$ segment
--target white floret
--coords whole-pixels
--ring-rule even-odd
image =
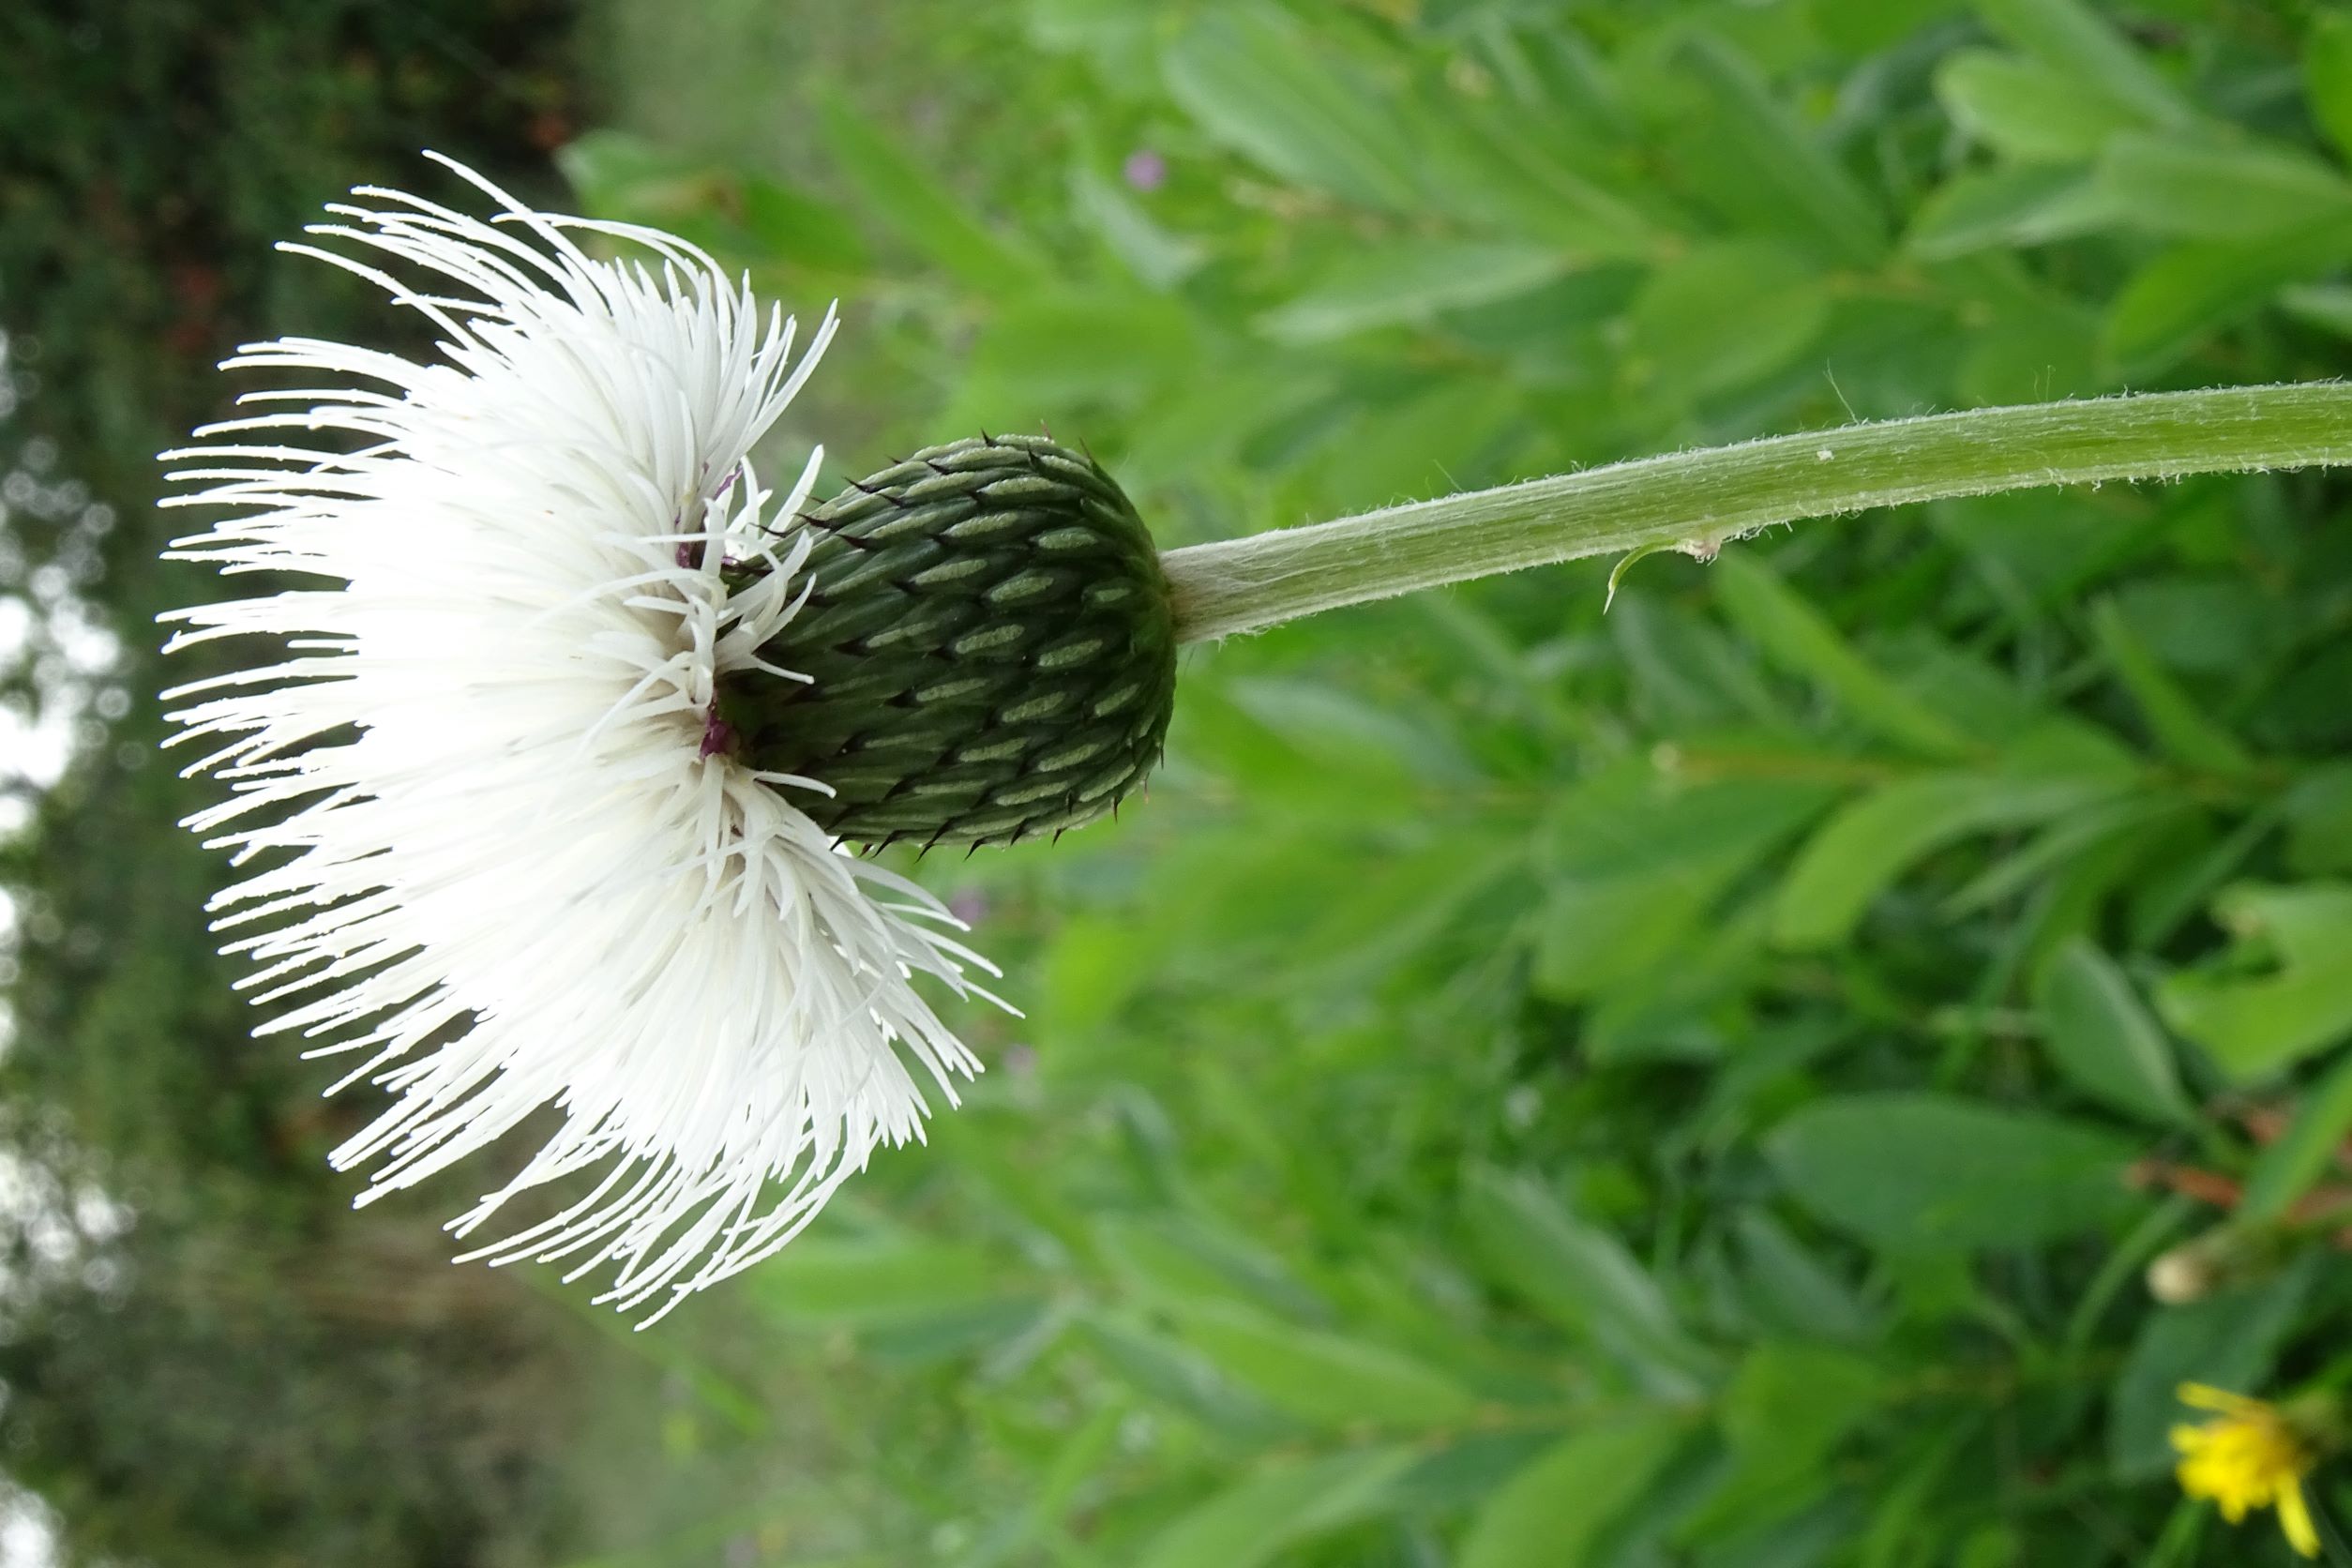
[[[372,279],[435,324],[442,357],[423,363],[345,344],[294,338],[244,349],[228,367],[304,374],[313,384],[249,395],[265,412],[203,430],[172,478],[204,487],[166,504],[228,508],[228,518],[173,550],[231,573],[292,573],[284,591],[178,611],[173,647],[249,635],[271,645],[244,671],[180,688],[177,717],[232,798],[188,822],[249,870],[214,907],[277,1031],[365,1059],[342,1082],[369,1078],[396,1097],[334,1154],[338,1168],[369,1167],[368,1199],[422,1181],[552,1106],[561,1124],[518,1174],[451,1224],[472,1236],[518,1193],[568,1177],[583,1189],[568,1209],[465,1256],[616,1266],[602,1300],[660,1308],[777,1250],[878,1146],[921,1137],[925,1079],[944,1093],[978,1064],[910,983],[921,972],[965,995],[976,956],[941,933],[957,924],[919,887],[847,853],[792,802],[810,782],[759,775],[706,740],[720,674],[761,668],[756,651],[792,615],[802,551],[790,528],[817,475],[818,453],[782,499],[758,486],[747,455],[805,382],[835,330],[831,314],[796,361],[793,328],[699,251],[657,232],[535,213],[451,163],[504,208],[492,224],[400,192],[363,188],[303,251]],[[587,229],[624,242],[633,259],[595,259],[568,236]],[[770,569],[731,595],[721,565],[761,557]]]

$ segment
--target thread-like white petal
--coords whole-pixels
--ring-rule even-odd
[[[791,523],[817,476],[814,455],[777,507],[747,461],[834,335],[831,312],[797,358],[792,327],[693,247],[658,233],[534,212],[452,163],[503,208],[494,223],[406,194],[366,187],[296,249],[374,281],[437,328],[437,362],[302,338],[245,347],[230,366],[302,373],[309,389],[244,399],[270,411],[208,427],[171,478],[205,487],[173,499],[230,514],[172,552],[229,573],[299,573],[305,587],[175,611],[173,648],[249,635],[279,650],[247,669],[180,687],[182,734],[218,747],[191,768],[230,781],[232,797],[188,822],[252,872],[214,904],[258,991],[282,1008],[265,1026],[366,1056],[345,1083],[369,1078],[395,1096],[333,1159],[371,1170],[367,1199],[426,1179],[553,1106],[563,1123],[517,1175],[451,1224],[471,1238],[520,1191],[606,1168],[568,1209],[466,1255],[613,1271],[602,1299],[657,1310],[781,1247],[879,1145],[919,1138],[927,1083],[942,1091],[978,1066],[911,983],[925,974],[962,996],[980,959],[944,933],[958,927],[928,895],[851,857],[790,800],[811,781],[759,774],[704,743],[721,674],[770,669],[756,653],[804,602]],[[646,259],[593,259],[566,230],[633,244]],[[723,566],[757,558],[767,574],[731,593]]]

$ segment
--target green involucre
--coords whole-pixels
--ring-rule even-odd
[[[743,759],[754,768],[812,777],[835,792],[796,792],[795,802],[827,830],[860,843],[1006,842],[1086,822],[1110,811],[1160,758],[1174,697],[1176,643],[1168,591],[1148,533],[1116,483],[1093,460],[1039,437],[973,438],[927,449],[852,487],[801,520],[814,538],[804,567],[807,601],[761,653],[765,661],[809,677],[805,684],[747,671],[725,678],[718,705]]]

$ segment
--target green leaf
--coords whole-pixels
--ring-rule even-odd
[[[2333,143],[2340,156],[2352,156],[2352,16],[2339,8],[2321,8],[2314,13],[2305,37],[2301,57],[2304,95],[2314,120]]]
[[[1824,40],[1842,53],[1855,56],[1877,53],[1910,38],[1927,25],[1966,8],[1968,0],[1813,0],[1806,16]]]
[[[2038,295],[2011,299],[2012,312],[1998,316],[1965,347],[1953,377],[1955,395],[1965,402],[1993,406],[2096,395],[2110,385],[2098,358],[2098,315],[2072,299]],[[2062,491],[2046,492],[2078,520],[2085,515],[2076,499]],[[2005,576],[2013,569],[2006,558],[2000,569]],[[2081,532],[2079,522],[2069,532]]]
[[[1100,293],[1057,288],[1010,299],[995,312],[973,342],[955,399],[939,421],[950,430],[1069,424],[1074,414],[1100,406],[1130,408],[1168,387],[1184,384],[1198,375],[1200,350],[1194,321],[1183,308],[1166,297],[1138,292]]]
[[[1440,113],[1416,117],[1414,130],[1428,183],[1443,191],[1450,209],[1465,220],[1543,242],[1581,264],[1646,258],[1658,249],[1661,237],[1651,219],[1631,201],[1598,183],[1587,172],[1558,160],[1541,139],[1531,135],[1519,106],[1455,99]]]
[[[1195,1349],[1131,1320],[1103,1313],[1090,1313],[1079,1319],[1079,1329],[1108,1372],[1135,1391],[1164,1405],[1220,1437],[1248,1445],[1296,1435],[1301,1427],[1264,1400],[1238,1385]]]
[[[1380,98],[1341,62],[1316,49],[1302,29],[1270,6],[1244,5],[1208,12],[1184,30],[1163,55],[1163,76],[1171,98],[1212,136],[1285,178],[1367,205],[1410,212],[1421,202],[1415,158]]]
[[[1360,331],[1392,325],[1426,324],[1443,310],[1502,301],[1529,292],[1565,274],[1569,259],[1553,248],[1520,243],[1401,239],[1352,254],[1297,296],[1259,319],[1259,328],[1268,336],[1285,343],[1306,344],[1332,340]]]
[[[1404,984],[1428,971],[1417,962],[1459,925],[1467,910],[1484,906],[1482,897],[1504,882],[1519,886],[1527,853],[1524,838],[1515,834],[1499,837],[1472,827],[1422,849],[1389,858],[1382,865],[1367,867],[1352,899],[1338,903],[1302,928],[1281,966],[1280,985],[1298,988],[1294,995],[1334,990],[1347,997],[1361,997],[1376,988]]]
[[[1367,779],[1395,779],[1401,784],[1453,789],[1475,788],[1482,779],[1445,733],[1429,724],[1334,685],[1269,675],[1234,680],[1225,689],[1231,701],[1316,767],[1345,776],[1349,790],[1361,790]]]
[[[1976,748],[1953,723],[1929,709],[1858,654],[1834,626],[1769,567],[1735,550],[1715,562],[1710,574],[1727,614],[1776,664],[1819,683],[1854,719],[1889,740],[1921,754],[1942,758],[1965,756]]]
[[[1711,867],[1666,867],[1659,876],[1557,881],[1547,891],[1537,928],[1533,988],[1542,996],[1567,1002],[1599,996],[1650,972],[1671,958],[1695,931],[1739,868],[1726,861]]]
[[[2162,1473],[2176,1459],[2166,1437],[2173,1425],[2194,1418],[2177,1401],[2179,1384],[2193,1380],[2249,1395],[2260,1390],[2294,1329],[2321,1259],[2314,1254],[2262,1286],[2220,1293],[2190,1304],[2160,1308],[2147,1319],[2109,1394],[2107,1440],[2109,1466],[2118,1482],[2138,1482]]]
[[[1816,270],[1784,245],[1752,240],[1702,245],[1656,268],[1628,309],[1624,375],[1636,385],[1652,385],[1680,400],[1699,399],[1744,387],[1782,370],[1806,352],[1830,318],[1828,288]]]
[[[1835,1271],[1805,1247],[1791,1231],[1767,1210],[1753,1207],[1738,1214],[1735,1229],[1750,1283],[1773,1321],[1785,1329],[1826,1340],[1842,1341],[1865,1339],[1876,1328],[1873,1312]]]
[[[1941,846],[1978,832],[2032,826],[2094,803],[2114,793],[2114,785],[2101,778],[1981,774],[1935,774],[1885,784],[1836,812],[1802,848],[1778,891],[1774,914],[1774,939],[1787,948],[1828,948],[1847,939],[1872,902],[1917,861]]]
[[[1942,1485],[1958,1455],[1978,1433],[1979,1422],[1957,1419],[1939,1424],[1942,1428],[1892,1452],[1874,1494],[1871,1516],[1857,1539],[1853,1568],[1891,1568],[1932,1555],[1944,1533],[1936,1513],[1942,1499]],[[1998,1568],[2009,1568],[2019,1560],[2017,1552],[1994,1560]]]
[[[1485,468],[1517,436],[1526,413],[1526,392],[1506,376],[1485,377],[1439,376],[1421,382],[1412,396],[1384,405],[1358,404],[1355,413],[1332,437],[1305,473],[1331,512],[1369,509],[1410,499],[1449,494],[1464,483],[1462,475]]]
[[[2242,885],[2229,890],[2215,903],[2214,918],[2239,940],[2225,967],[2176,973],[2158,992],[2159,1010],[2173,1028],[2203,1048],[2223,1069],[2240,1081],[2269,1076],[2352,1034],[2352,883],[2316,882],[2287,886]]]
[[[2137,127],[2142,121],[2129,107],[2081,88],[2045,63],[1989,51],[1963,51],[1949,56],[1936,73],[1937,95],[1959,127],[2014,159],[2026,162],[2078,163],[2094,158],[2111,136]]]
[[[2352,339],[2352,286],[2337,283],[2291,284],[2278,291],[2273,302],[2283,314],[2295,322],[2339,338]]]
[[[1159,223],[1129,194],[1087,165],[1075,165],[1069,180],[1072,213],[1144,284],[1157,290],[1171,290],[1207,261],[1206,247],[1198,239],[1171,232]]]
[[[1026,1497],[999,1514],[969,1551],[952,1560],[953,1568],[997,1568],[1007,1561],[1030,1560],[1027,1549],[1063,1532],[1082,1490],[1113,1455],[1129,1413],[1123,1401],[1108,1401],[1096,1408],[1048,1451],[1038,1454],[1039,1467]]]
[[[2286,860],[2290,868],[2302,875],[2316,877],[2352,873],[2352,762],[2342,762],[2311,770],[2287,792],[2283,804],[2286,814]]]
[[[1971,880],[1940,902],[1940,912],[1957,919],[2021,896],[2037,884],[2048,885],[2062,881],[2087,862],[2112,852],[2117,847],[2144,843],[2152,829],[2184,821],[2194,808],[2169,793],[2128,794],[2095,804],[2061,818],[2015,851],[1999,856]]]
[[[648,213],[659,206],[692,208],[706,205],[712,197],[710,171],[632,134],[612,128],[592,129],[562,146],[554,158],[585,210],[602,218],[616,219]]]
[[[740,188],[739,204],[743,228],[771,257],[819,272],[855,276],[869,271],[873,258],[847,215],[837,207],[811,195],[770,180],[747,178]]]
[[[2352,1057],[2346,1057],[2308,1091],[2287,1132],[2260,1154],[2251,1170],[2239,1215],[2245,1222],[2255,1223],[2280,1218],[2296,1199],[2310,1189],[2341,1154],[2347,1131],[2352,1131]]]
[[[1919,260],[1938,261],[1994,249],[2031,247],[2105,228],[2115,219],[2115,204],[2090,175],[2075,168],[2021,164],[1960,173],[1929,195],[1913,215],[1903,247]]]
[[[2160,746],[2176,760],[2191,767],[2229,775],[2241,775],[2253,767],[2254,760],[2236,737],[2204,714],[2148,649],[2113,598],[2103,598],[2092,608],[2091,626],[2108,663],[2137,702]]]
[[[989,294],[1025,295],[1049,276],[1045,264],[1021,244],[1000,235],[973,217],[956,195],[919,165],[893,138],[856,111],[837,93],[821,98],[818,117],[837,167],[874,217],[944,272],[974,289]]]
[[[2061,93],[2095,95],[2125,107],[2148,125],[2162,127],[2186,127],[2198,117],[2195,111],[2165,77],[2152,67],[2133,45],[2082,0],[1977,0],[1976,8],[1993,30],[2057,73]]]
[[[877,1319],[858,1325],[855,1337],[858,1350],[880,1364],[912,1367],[979,1355],[1003,1358],[1013,1364],[1024,1363],[1066,1325],[1066,1319],[1053,1312],[1041,1298],[1007,1297],[919,1315]]]
[[[1182,1310],[1178,1319],[1185,1339],[1228,1376],[1285,1413],[1319,1427],[1346,1429],[1364,1425],[1394,1430],[1420,1430],[1461,1421],[1475,1412],[1479,1401],[1454,1380],[1396,1350],[1343,1335],[1299,1328],[1229,1303],[1196,1303]]]
[[[1059,1036],[1080,1037],[1108,1024],[1149,976],[1134,960],[1135,938],[1131,922],[1074,914],[1058,927],[1046,952],[1036,1011],[1041,1025]]]
[[[1760,675],[1752,657],[1711,619],[1631,588],[1621,596],[1607,617],[1614,649],[1633,679],[1636,702],[1666,733],[1738,716],[1768,729],[1785,727],[1790,718],[1777,695]]]
[[[1677,1531],[1680,1538],[1696,1543],[1745,1533],[1786,1517],[1826,1493],[1833,1483],[1829,1462],[1845,1439],[1881,1406],[1890,1392],[1888,1373],[1878,1361],[1855,1352],[1817,1344],[1767,1342],[1752,1349],[1719,1399],[1719,1420],[1732,1461],[1706,1500]]]
[[[1190,1215],[1164,1214],[1105,1217],[1095,1228],[1096,1242],[1105,1262],[1124,1288],[1163,1307],[1183,1309],[1203,1303],[1229,1300],[1247,1301],[1282,1315],[1310,1318],[1327,1317],[1328,1307],[1274,1257]]]
[[[1565,1000],[1595,996],[1651,973],[1683,953],[1726,889],[1835,799],[1833,789],[1802,781],[1763,779],[1678,785],[1661,778],[1645,763],[1596,776],[1564,796],[1552,813],[1545,898],[1536,929],[1535,985],[1540,994]]]
[[[1618,1237],[1570,1214],[1548,1191],[1528,1178],[1482,1169],[1471,1174],[1465,1190],[1465,1209],[1472,1239],[1489,1271],[1522,1299],[1573,1332],[1589,1334],[1606,1349],[1643,1371],[1662,1389],[1687,1389],[1691,1371],[1708,1366],[1713,1359],[1691,1341],[1657,1283]]]
[[[777,182],[683,155],[622,131],[598,128],[561,147],[555,158],[585,211],[596,217],[664,227],[704,247],[836,275],[857,276],[868,271],[872,261],[848,216],[827,202]]]
[[[1045,1309],[1044,1291],[1027,1285],[1021,1271],[978,1249],[919,1238],[840,1241],[806,1238],[750,1276],[751,1301],[783,1325],[827,1324],[854,1329],[861,1349],[881,1359],[907,1362],[928,1361],[1006,1344],[1035,1326]]]
[[[2201,345],[2208,338],[2256,312],[2278,289],[2325,274],[2352,255],[2352,224],[2330,215],[2306,226],[2280,233],[2259,245],[2215,241],[2187,243],[2164,251],[2142,267],[2112,300],[2103,329],[2103,352],[2118,374],[2134,377],[2164,369]]]
[[[1574,1433],[1540,1455],[1493,1493],[1472,1520],[1455,1561],[1459,1568],[1581,1568],[1606,1530],[1646,1495],[1687,1435],[1687,1425],[1668,1414],[1634,1418]]]
[[[1721,1398],[1719,1417],[1727,1443],[1739,1453],[1776,1452],[1800,1456],[1806,1466],[1825,1457],[1842,1438],[1885,1400],[1891,1391],[1888,1371],[1882,1363],[1849,1350],[1799,1342],[1767,1342],[1749,1351]]]
[[[1419,1460],[1395,1485],[1393,1495],[1400,1514],[1456,1513],[1480,1504],[1557,1440],[1557,1426],[1507,1425],[1492,1430],[1470,1430],[1422,1445]]]
[[[2036,1001],[2047,1052],[2067,1078],[2086,1094],[2126,1114],[2159,1123],[2179,1123],[2191,1120],[2192,1110],[2181,1089],[2166,1037],[2122,971],[2093,943],[2079,936],[2065,943],[2043,972]]]
[[[1021,1276],[1002,1259],[976,1248],[926,1239],[837,1240],[826,1237],[805,1237],[750,1275],[752,1298],[779,1317],[790,1320],[863,1323],[921,1316],[1006,1297]]]
[[[1708,34],[1694,35],[1678,57],[1710,111],[1705,153],[1728,175],[1748,185],[1756,201],[1794,219],[1793,235],[1809,236],[1823,256],[1860,264],[1875,262],[1886,251],[1888,226],[1876,200],[1792,113],[1783,97],[1772,92],[1753,64],[1728,42]]]
[[[1580,1045],[1585,1059],[1595,1068],[1645,1060],[1713,1061],[1722,1057],[1729,1044],[1720,1027],[1721,1009],[1745,996],[1770,963],[1768,898],[1749,895],[1709,912],[1687,933],[1682,945],[1596,996],[1583,1021]]]
[[[1219,1437],[1245,1445],[1297,1436],[1300,1426],[1251,1392],[1242,1388],[1192,1348],[1125,1318],[1095,1311],[1078,1319],[1079,1331],[1109,1374],[1135,1391],[1187,1418]]]
[[[1139,1559],[1140,1568],[1259,1568],[1289,1545],[1352,1524],[1381,1510],[1394,1483],[1414,1459],[1411,1449],[1381,1446],[1269,1468],[1232,1485],[1184,1515],[1154,1536]]]
[[[1794,1197],[1819,1217],[1890,1251],[1906,1252],[2021,1246],[2055,1241],[2119,1219],[2139,1202],[2122,1180],[2138,1146],[2102,1128],[2047,1114],[2002,1109],[1964,1098],[1928,1093],[1886,1093],[1834,1096],[1815,1102],[1785,1119],[1766,1141],[1772,1163]]]
[[[2179,237],[2246,242],[2266,234],[2295,231],[2329,219],[2352,219],[2352,184],[2319,160],[2294,149],[2267,145],[2235,144],[2179,136],[2126,135],[2106,146],[2098,179],[2122,217],[2144,230]]]

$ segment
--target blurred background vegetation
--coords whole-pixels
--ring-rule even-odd
[[[2263,1395],[2344,1385],[2352,973],[2352,523],[2342,479],[2303,474],[2003,498],[1810,525],[1699,564],[1644,561],[1604,614],[1604,564],[1337,614],[1188,656],[1168,763],[1143,809],[1053,846],[919,867],[977,924],[1025,1017],[967,1019],[991,1071],[924,1148],[882,1158],[788,1254],[640,1336],[539,1276],[445,1266],[466,1179],[353,1216],[322,1155],[368,1104],[317,1100],[327,1072],[251,1042],[199,912],[221,868],[171,826],[197,797],[158,761],[154,612],[210,587],[159,564],[154,453],[226,401],[213,359],[280,330],[424,345],[339,274],[268,250],[354,182],[451,192],[416,149],[458,154],[537,203],[663,224],[700,240],[807,318],[838,297],[848,326],[775,458],[823,440],[833,475],[986,426],[1085,440],[1176,544],[1698,443],[1986,402],[2343,373],[2352,359],[2352,19],[2297,0],[23,0],[0,13],[0,647],[8,1053],[0,1063],[0,1467],[17,1486],[0,1552],[152,1564],[1403,1565],[1828,1568],[2289,1561],[2268,1525],[2231,1530],[2171,1485],[2164,1435],[2185,1377]]]

